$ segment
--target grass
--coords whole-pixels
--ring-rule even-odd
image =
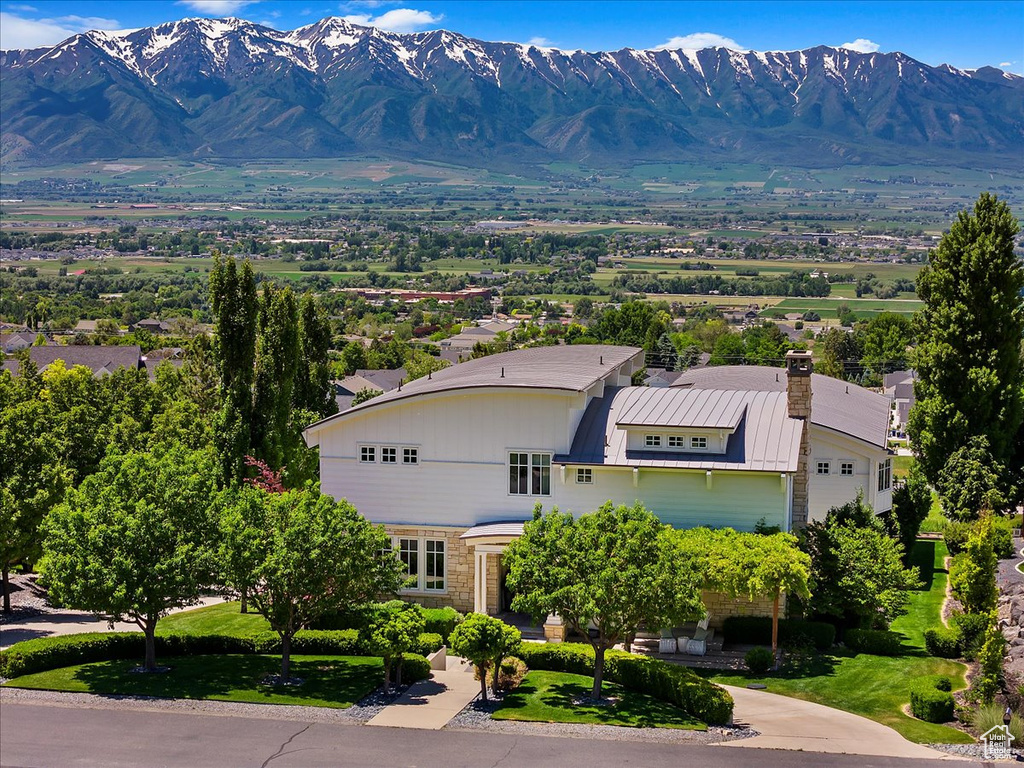
[[[576,723],[633,727],[656,727],[695,730],[706,730],[705,724],[689,716],[677,707],[643,694],[626,690],[619,685],[604,682],[603,695],[618,699],[612,706],[598,706],[576,703],[590,696],[593,677],[549,671],[532,670],[525,677],[519,687],[506,696],[502,705],[492,716],[495,720],[559,723]]]
[[[270,626],[265,618],[250,607],[250,613],[240,614],[240,603],[236,601],[222,603],[177,613],[161,619],[157,626],[157,634],[220,635],[245,636],[271,630]]]
[[[941,533],[946,525],[947,520],[942,513],[940,498],[936,492],[932,490],[932,504],[928,515],[922,523],[919,529],[920,533]]]
[[[971,743],[971,737],[951,727],[923,722],[903,713],[902,709],[909,701],[909,684],[922,677],[949,676],[955,690],[966,685],[963,664],[929,656],[923,647],[923,634],[926,629],[941,625],[940,611],[947,579],[944,561],[947,551],[943,541],[917,541],[912,554],[912,562],[920,568],[924,586],[912,594],[907,614],[894,621],[890,629],[904,636],[904,653],[896,658],[857,654],[815,655],[789,665],[776,675],[766,676],[733,673],[715,674],[711,678],[714,682],[742,686],[755,682],[763,683],[772,692],[833,707],[866,717],[894,729],[911,741],[919,743]]]
[[[916,460],[914,456],[898,455],[893,457],[893,473],[896,478],[907,478]]]
[[[305,681],[299,686],[262,685],[263,678],[280,671],[280,655],[225,655],[158,658],[158,664],[171,667],[168,672],[159,674],[132,673],[138,660],[119,660],[77,665],[20,677],[6,683],[6,687],[102,694],[119,694],[191,699],[346,708],[379,687],[382,677],[382,661],[375,657],[315,656],[292,656],[291,673]]]

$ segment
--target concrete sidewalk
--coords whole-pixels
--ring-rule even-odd
[[[366,723],[370,726],[381,726],[430,730],[440,730],[480,694],[480,682],[474,679],[473,666],[461,658],[448,656],[445,671],[435,670],[429,679],[415,683],[399,698]]]
[[[723,685],[733,697],[735,704],[734,720],[737,724],[748,725],[760,732],[760,736],[721,744],[728,747],[777,749],[879,756],[898,758],[959,760],[964,759],[909,742],[893,729],[858,715],[789,697],[757,690]]]
[[[0,651],[18,642],[31,639],[88,632],[127,631],[141,631],[137,624],[128,622],[115,623],[112,631],[105,621],[96,619],[95,615],[85,612],[64,610],[44,613],[20,620],[0,624]],[[195,609],[223,602],[223,597],[208,597],[201,600],[199,604],[182,609],[175,609],[169,612],[172,614]]]

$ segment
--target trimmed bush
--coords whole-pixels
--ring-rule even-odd
[[[749,650],[744,657],[744,663],[750,671],[756,674],[762,674],[768,671],[772,666],[774,662],[774,656],[772,652],[769,648],[762,646],[758,646]]]
[[[933,723],[944,723],[953,719],[954,711],[954,698],[948,690],[942,690],[938,688],[936,682],[921,681],[912,687],[910,693],[910,704],[912,714],[919,719]],[[947,685],[949,683],[948,679],[944,679]]]
[[[1013,524],[1010,518],[996,517],[993,521],[993,544],[996,554],[999,559],[1004,559],[1013,558],[1016,554],[1012,537],[1012,528]]]
[[[959,634],[961,653],[970,658],[977,654],[984,640],[984,635],[990,620],[989,615],[976,613],[955,613],[950,619],[950,625]]]
[[[779,619],[779,645],[791,647],[805,645],[813,645],[816,650],[827,651],[834,645],[836,633],[835,626],[826,622],[809,621],[798,619]],[[743,617],[726,617],[723,628],[725,642],[735,644],[771,645],[772,621],[770,617],[741,616]]]
[[[954,556],[962,552],[966,545],[969,536],[971,532],[971,524],[966,522],[949,521],[943,527],[942,534],[950,555]]]
[[[605,679],[622,685],[628,689],[640,692],[668,702],[710,725],[721,725],[731,721],[733,706],[732,697],[722,688],[700,677],[688,668],[666,663],[660,660],[618,651],[608,651],[605,661]],[[591,645],[565,643],[540,645],[524,643],[519,654],[531,669],[540,669],[592,676],[594,667],[594,654]]]
[[[929,629],[924,632],[925,645],[929,654],[937,657],[951,659],[960,658],[962,654],[962,638],[960,632],[953,628],[942,627],[934,629]]]
[[[429,679],[431,672],[430,661],[422,655],[407,653],[403,655],[402,664],[402,680],[403,684],[410,684],[422,680]]]
[[[316,621],[313,628],[317,630],[351,630],[363,631],[369,626],[377,610],[400,610],[406,602],[399,600],[394,600],[382,603],[369,603],[346,610],[325,614]],[[464,620],[464,615],[449,606],[441,608],[423,608],[422,612],[425,620],[425,632],[440,635],[443,644],[447,643],[449,636],[456,626]]]
[[[848,629],[845,634],[844,639],[847,646],[856,652],[884,656],[898,656],[902,651],[902,645],[901,636],[893,632],[882,630],[856,629]]]
[[[948,692],[952,691],[952,684],[949,678],[945,676],[941,676],[936,680],[935,684],[935,688],[940,691]]]

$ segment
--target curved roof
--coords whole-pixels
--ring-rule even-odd
[[[641,362],[643,351],[634,347],[599,345],[559,345],[523,349],[487,356],[455,365],[409,383],[314,424],[305,431],[316,431],[331,421],[399,400],[425,394],[466,389],[493,388],[521,388],[554,389],[578,392],[586,390],[621,366],[632,361]]]
[[[812,374],[811,388],[812,394],[811,422],[882,448],[886,448],[891,406],[890,398],[854,384],[819,374]],[[671,386],[694,389],[727,390],[786,391],[786,369],[761,366],[716,366],[683,372]]]

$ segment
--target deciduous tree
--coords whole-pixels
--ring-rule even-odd
[[[521,644],[521,634],[519,630],[498,619],[482,614],[472,613],[452,631],[449,642],[455,655],[468,659],[474,664],[481,683],[481,695],[483,700],[487,700],[487,676],[489,671],[493,670],[492,689],[496,695],[499,689],[499,674],[502,663],[507,656],[515,654]]]

